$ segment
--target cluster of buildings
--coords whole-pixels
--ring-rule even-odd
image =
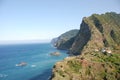
[[[100,49],[95,49],[95,52],[98,52],[99,51],[105,54],[112,54],[112,52],[110,48],[105,48],[107,47]]]

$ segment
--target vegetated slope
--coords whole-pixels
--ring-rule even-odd
[[[53,71],[52,80],[119,80],[120,78],[120,54],[112,54],[111,56],[102,54],[103,53],[97,52],[93,52],[86,55],[83,55],[74,57],[70,57],[66,58],[62,61],[61,62],[57,62],[54,66]]]
[[[70,50],[70,53],[73,54],[78,55],[82,53],[80,52],[85,53],[87,51],[89,52],[96,48],[99,49],[103,48],[104,47],[110,47],[112,49],[117,50],[115,49],[120,49],[120,14],[117,14],[113,12],[109,13],[103,14],[102,15],[94,14],[92,16],[83,18],[83,20],[80,27],[81,27],[79,33],[79,34],[76,38]]]
[[[120,14],[117,14],[113,12],[108,13],[99,15],[97,14],[93,14],[92,16],[83,18],[83,20],[80,27],[81,27],[80,30],[73,43],[69,53],[72,54],[76,55],[78,56],[68,57],[63,60],[64,61],[58,62],[57,62],[53,68],[53,74],[51,79],[54,80],[119,80],[120,78]]]
[[[57,38],[55,38],[52,40],[52,44],[59,49],[67,49],[68,50],[71,46],[74,41],[75,36],[76,36],[79,31],[80,30],[75,29],[73,30],[67,31],[67,32],[61,35]]]

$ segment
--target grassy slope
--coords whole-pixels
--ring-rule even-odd
[[[75,57],[67,58],[63,61],[62,62],[58,62],[54,67],[54,76],[53,80],[119,80],[120,78],[120,54],[114,54],[110,56],[111,55],[104,55],[103,53],[99,52],[94,52],[86,55],[82,55],[79,57]]]

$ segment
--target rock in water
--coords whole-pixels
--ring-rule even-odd
[[[52,52],[54,53],[50,53],[50,55],[55,56],[60,56],[60,52]]]
[[[18,64],[15,65],[17,66],[26,66],[28,64],[25,62],[21,62]]]

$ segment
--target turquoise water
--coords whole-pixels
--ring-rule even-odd
[[[48,80],[49,76],[50,77],[52,70],[52,68],[55,63],[56,62],[61,60],[67,56],[66,51],[58,50],[51,46],[51,44],[47,43],[42,43],[44,44],[40,43],[42,44],[27,44],[11,45],[1,45],[0,48],[0,80]],[[50,53],[52,52],[56,52],[54,51],[58,51],[62,54],[59,56],[51,56]],[[15,65],[21,62],[26,62],[27,64],[27,65],[22,67],[18,66]]]

